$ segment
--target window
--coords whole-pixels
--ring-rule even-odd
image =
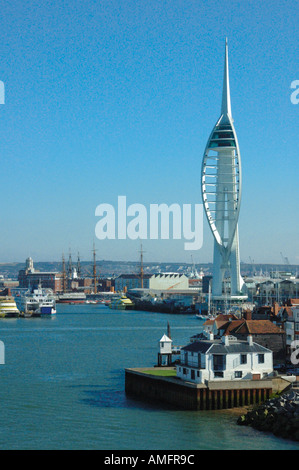
[[[185,368],[183,368],[183,374],[186,375],[187,375],[187,369]]]
[[[233,139],[234,137],[233,132],[215,132],[213,136],[213,140],[216,139],[226,139],[228,138]]]
[[[223,372],[214,372],[214,377],[217,378],[223,378]]]
[[[220,125],[217,127],[217,129],[222,130],[230,130],[232,129],[230,125],[222,125],[224,124]]]
[[[192,368],[191,371],[191,380],[195,380],[195,372]]]
[[[264,354],[258,354],[258,362],[259,364],[263,364],[264,362]]]
[[[222,140],[216,141],[211,140],[210,148],[221,147],[236,147],[235,142],[234,140],[228,141]]]
[[[235,371],[235,378],[242,378],[242,374],[243,376],[242,372],[243,371]]]
[[[226,366],[226,356],[224,355],[213,355],[213,367],[214,371],[221,371],[225,370]]]
[[[247,364],[247,354],[241,354],[241,364]]]

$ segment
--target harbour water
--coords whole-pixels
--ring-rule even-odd
[[[126,398],[124,390],[124,368],[129,367],[148,367],[156,364],[158,341],[167,330],[167,322],[170,323],[172,338],[176,345],[186,344],[190,336],[200,331],[201,322],[192,315],[169,315],[146,312],[113,310],[99,305],[57,305],[57,315],[52,318],[0,319],[0,339],[5,343],[5,365],[0,366],[0,449],[91,449],[114,450],[180,450],[221,449],[299,449],[299,444],[236,425],[237,415],[227,411],[188,412],[145,403]]]

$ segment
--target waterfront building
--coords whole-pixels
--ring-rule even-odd
[[[170,290],[173,291],[189,291],[189,282],[188,277],[183,274],[173,273],[159,273],[157,274],[143,274],[143,290],[148,289],[156,291]],[[140,274],[123,274],[115,279],[115,292],[123,292],[127,290],[137,289],[141,289],[141,278]]]
[[[212,333],[215,335],[217,335],[221,327],[229,322],[233,320],[237,320],[236,316],[232,314],[220,314],[215,318],[206,320],[203,325],[203,327],[204,331],[208,333]]]
[[[297,297],[299,293],[299,279],[294,277],[281,277],[282,273],[275,272],[268,276],[255,276],[245,279],[246,288],[250,299],[256,304],[260,306],[268,305],[272,306],[274,302],[283,303],[287,302],[292,298]]]
[[[115,279],[113,278],[99,278],[98,281],[98,291],[103,292],[114,292],[115,288]]]
[[[238,232],[238,221],[240,208],[242,179],[241,170],[241,159],[239,146],[232,116],[229,79],[228,48],[226,40],[221,115],[212,131],[205,149],[202,166],[201,179],[202,198],[208,222],[214,238],[213,278],[212,283],[212,299],[220,303],[245,300],[247,296],[244,292],[244,282],[240,273],[239,239]],[[229,278],[229,285],[227,289],[224,284],[225,278]]]
[[[275,363],[285,362],[286,356],[286,335],[284,330],[280,328],[269,320],[247,320],[243,318],[240,320],[232,320],[220,326],[218,333],[221,337],[233,335],[235,337],[239,340],[245,340],[250,334],[252,337],[254,342],[266,348],[269,348],[273,353],[273,359]]]
[[[42,288],[46,288],[50,289],[54,292],[59,292],[63,290],[63,284],[62,273],[53,271],[43,272],[35,269],[34,266],[33,260],[30,256],[26,261],[25,269],[20,270],[18,275],[19,287],[22,288],[27,288],[39,285],[40,284]]]
[[[221,339],[214,339],[214,334],[207,334],[206,338],[203,336],[199,341],[195,341],[184,347],[181,350],[180,360],[176,367],[177,377],[182,380],[199,384],[203,384],[207,381],[222,381],[259,380],[268,377],[273,371],[273,362],[272,351],[252,341],[252,336],[249,335],[246,341],[241,341],[233,336],[225,336]]]
[[[185,291],[189,289],[189,281],[188,277],[183,274],[173,273],[159,273],[152,275],[149,281],[149,288],[155,290],[172,290],[177,291],[181,290]]]
[[[210,289],[210,287],[212,284],[212,276],[210,275],[204,275],[202,279],[202,293],[208,294]]]
[[[2,275],[0,275],[0,291],[2,287],[4,290],[5,288],[9,289],[10,288],[15,288],[19,286],[19,281],[13,279],[7,278],[6,278]]]
[[[285,322],[286,340],[286,345],[287,353],[288,357],[293,351],[294,343],[295,345],[294,341],[299,341],[299,305],[295,305],[297,306],[290,307],[287,309],[291,311],[290,312]]]
[[[141,288],[142,281],[141,278],[140,274],[122,274],[116,278],[115,281],[115,291],[118,292],[123,292],[130,289],[137,289]],[[147,289],[148,287],[149,289],[149,280],[151,276],[151,275],[147,274],[143,274],[143,288]]]

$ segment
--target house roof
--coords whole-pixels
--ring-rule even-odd
[[[213,325],[215,322],[217,329],[218,329],[223,325],[227,323],[228,321],[233,320],[237,320],[237,318],[235,315],[231,314],[220,314],[214,319],[210,320],[206,320],[204,324],[202,325]]]
[[[293,312],[292,307],[288,306],[283,306],[285,307],[281,307],[281,308],[278,313],[279,313],[279,314],[284,316],[285,313],[288,317],[292,317],[293,316]]]
[[[256,343],[249,345],[248,342],[244,341],[245,342],[233,342],[228,345],[223,344],[225,343],[214,344],[209,352],[209,353],[216,354],[226,354],[239,353],[258,352],[263,353],[267,352],[271,352],[270,350]]]
[[[269,320],[247,320],[243,319],[229,322],[221,328],[224,332],[224,335],[237,334],[256,334],[254,335],[261,334],[281,334],[285,333],[278,327]]]
[[[208,352],[211,354],[228,354],[243,353],[256,352],[261,353],[272,352],[272,351],[254,342],[251,346],[247,341],[232,341],[229,345],[225,345],[221,340],[207,340],[205,341],[197,341],[186,346],[181,349],[184,351],[195,352],[204,354]]]
[[[120,274],[117,279],[141,279],[141,278],[140,274]],[[143,278],[146,279],[148,279],[152,277],[152,274],[143,274]]]
[[[218,316],[217,314],[216,321],[226,321],[226,322],[230,320],[230,319],[235,320],[237,320],[237,317],[235,315],[231,314],[219,314]]]
[[[213,342],[212,341],[204,340],[202,341],[197,341],[193,342],[182,348],[181,349],[181,350],[186,351],[195,352],[206,353],[210,348]]]
[[[172,342],[172,341],[169,337],[164,334],[162,338],[161,337],[160,342]]]
[[[162,277],[169,278],[180,278],[184,276],[184,274],[178,273],[156,273],[158,274],[154,274],[152,275],[156,278],[164,278]]]

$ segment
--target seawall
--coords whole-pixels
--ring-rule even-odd
[[[272,393],[273,387],[271,379],[258,380],[226,381],[216,381],[205,384],[196,384],[189,382],[185,382],[175,377],[167,377],[156,375],[151,375],[151,369],[125,369],[125,390],[127,395],[133,396],[139,399],[156,402],[160,402],[183,409],[194,410],[208,410],[225,409],[245,406],[260,403],[268,399]]]

